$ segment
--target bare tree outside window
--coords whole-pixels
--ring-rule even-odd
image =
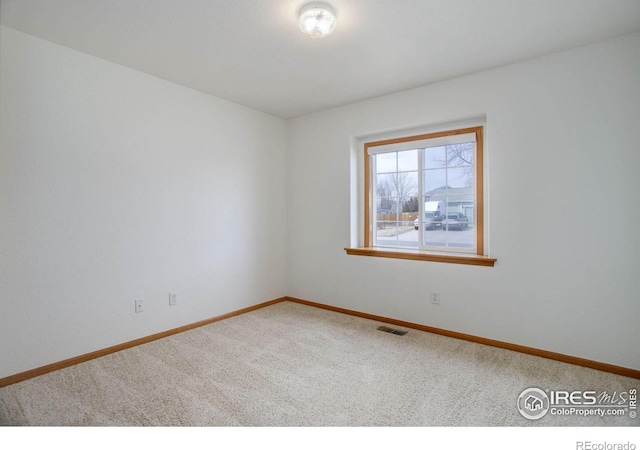
[[[405,208],[404,204],[397,205],[399,201],[407,202],[402,200],[409,197],[415,197],[418,187],[416,177],[407,172],[397,172],[382,176],[378,179],[377,186],[377,194],[380,201],[379,210],[390,210],[396,212],[402,212]]]
[[[434,158],[434,161],[440,163],[442,167],[446,167],[451,168],[460,167],[464,168],[464,172],[459,178],[464,177],[463,186],[465,187],[469,187],[473,186],[474,180],[474,164],[473,159],[475,151],[475,143],[463,143],[457,144],[446,145],[446,158]]]

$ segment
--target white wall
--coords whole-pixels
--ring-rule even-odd
[[[602,43],[294,119],[289,122],[288,161],[289,226],[288,295],[370,313],[628,367],[640,370],[640,171],[640,34],[636,34]],[[357,216],[361,198],[351,191],[361,183],[353,180],[354,171],[350,144],[355,137],[388,130],[457,120],[482,114],[487,114],[487,139],[490,254],[499,260],[494,268],[345,255],[343,248],[351,244],[351,218]],[[430,305],[428,294],[435,289],[441,292],[441,305]]]
[[[639,182],[640,154],[640,34],[286,121],[1,27],[0,44],[0,378],[285,295],[640,369],[640,293]],[[351,256],[345,254],[360,204],[349,202],[360,183],[353,178],[351,144],[355,137],[388,130],[443,122],[483,114],[487,116],[490,253],[499,260],[494,268]],[[441,291],[441,306],[430,305],[429,292]],[[132,312],[135,298],[145,300],[145,313]],[[168,307],[168,292],[178,292],[179,306]]]
[[[286,295],[286,121],[237,105],[2,27],[0,64],[0,378]],[[134,299],[144,299],[145,313],[134,314]],[[168,293],[177,292],[179,304],[169,308]]]

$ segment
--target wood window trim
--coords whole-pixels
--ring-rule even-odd
[[[493,267],[498,259],[482,255],[459,253],[455,253],[433,252],[415,249],[380,247],[358,247],[354,248],[345,248],[347,255],[353,255],[379,257],[436,262],[443,263],[451,263]]]
[[[483,176],[484,160],[484,126],[475,126],[464,128],[369,142],[364,143],[364,246],[356,248],[344,248],[348,255],[369,256],[426,261],[487,266],[494,266],[496,259],[484,255],[484,180]],[[373,235],[371,215],[373,207],[373,196],[371,190],[371,165],[368,151],[370,147],[430,139],[453,135],[474,133],[476,137],[475,169],[476,185],[476,254],[430,251],[419,249],[377,247],[373,246]]]

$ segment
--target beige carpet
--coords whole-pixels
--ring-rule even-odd
[[[185,426],[638,426],[640,422],[627,414],[622,417],[547,416],[535,421],[522,417],[516,407],[518,396],[526,388],[606,391],[610,393],[640,388],[638,380],[413,330],[403,337],[376,330],[381,323],[289,302],[284,302],[48,374],[0,389],[0,425]]]

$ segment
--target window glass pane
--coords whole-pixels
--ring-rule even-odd
[[[447,208],[446,196],[423,196],[423,224],[426,229],[430,230],[438,228],[441,228],[441,223],[446,214],[446,206]]]
[[[423,245],[429,247],[446,247],[446,232],[442,228],[442,218],[440,218],[435,221],[428,219],[425,224],[425,229],[423,233]]]
[[[376,208],[377,216],[375,234],[377,245],[395,245],[394,241],[398,240],[397,239],[398,213],[398,198],[390,196],[378,197]]]
[[[418,235],[414,228],[414,221],[417,217],[418,202],[417,197],[390,197],[380,198],[376,210],[376,214],[375,245],[384,246],[418,248]]]
[[[383,214],[387,217],[377,217],[377,220],[396,220],[397,208],[397,199],[389,195],[376,195],[375,202],[375,207],[377,215]],[[379,191],[379,193],[383,193],[386,194],[386,192]]]
[[[375,156],[376,160],[376,173],[382,173],[397,172],[397,155],[396,151],[391,153],[387,153],[381,154]]]
[[[397,173],[381,174],[376,177],[377,195],[381,197],[395,197],[418,196],[418,187],[417,172],[395,172]]]
[[[446,145],[446,159],[448,167],[453,167],[470,166],[474,164],[473,159],[475,148],[475,143],[464,143],[462,144]]]
[[[447,174],[447,181],[446,185],[451,188],[459,188],[472,187],[474,180],[473,166],[464,167],[452,168],[448,169]]]
[[[397,219],[397,214],[394,209],[396,205],[396,200],[388,197],[384,197],[377,200],[375,209],[376,217],[376,221],[380,223],[387,221],[391,221],[395,222]]]
[[[418,246],[418,233],[414,229],[414,221],[417,219],[419,206],[417,196],[399,198],[400,210],[401,211],[398,216],[398,246],[417,248]]]
[[[410,150],[408,151],[398,152],[398,172],[407,171],[418,171],[418,150]]]
[[[447,176],[446,169],[432,169],[428,170],[423,170],[423,185],[424,193],[427,194],[430,192],[443,187],[446,186],[447,180]]]
[[[444,146],[440,147],[433,147],[424,149],[424,168],[429,169],[446,167],[447,163],[446,155],[446,151]]]
[[[400,197],[418,196],[418,171],[415,172],[399,172],[393,181],[394,181],[396,188],[396,194]]]
[[[378,228],[376,231],[376,240],[375,245],[379,246],[396,247],[398,246],[397,228],[394,223],[382,228]]]
[[[473,210],[473,202],[462,202],[461,198],[451,197],[448,205],[446,218],[442,223],[442,229],[445,236],[445,243],[447,247],[460,248],[474,248],[475,244],[475,233],[472,219],[465,213]]]
[[[377,222],[377,226],[378,236],[386,237],[390,236],[394,236],[397,234],[395,233],[397,226],[397,222],[394,218],[394,220],[386,220]],[[390,230],[393,233],[387,232],[382,232]]]
[[[417,196],[413,196],[409,197],[404,197],[400,199],[400,211],[403,213],[413,213],[414,217],[408,219],[406,218],[402,220],[408,220],[413,221],[417,216],[419,209],[419,202]]]
[[[473,211],[474,201],[474,192],[473,188],[463,188],[459,189],[449,189],[448,191],[447,200],[448,212],[453,213],[459,212],[464,214],[470,218],[470,222],[472,222],[473,213],[468,214],[470,210]]]
[[[391,200],[394,196],[393,185],[393,174],[386,174],[382,175],[378,175],[375,180],[376,184],[376,194],[378,209],[384,210],[388,210],[393,212],[397,212],[395,208],[395,203]]]
[[[376,240],[375,245],[382,246],[400,247],[409,248],[418,248],[418,233],[414,228],[413,222],[408,220],[401,220],[395,223],[388,223],[383,227],[376,229]],[[407,218],[410,216],[406,213],[400,216],[402,218]]]

